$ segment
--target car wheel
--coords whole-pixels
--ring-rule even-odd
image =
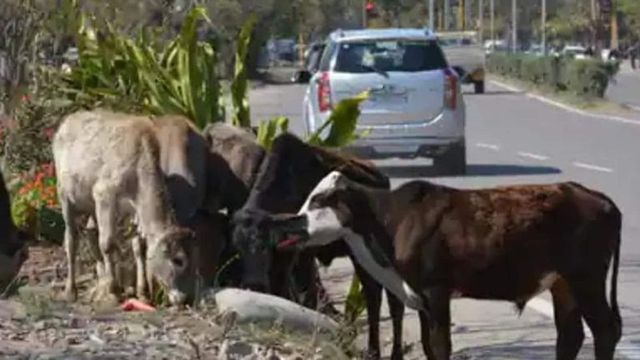
[[[478,82],[474,82],[474,89],[476,94],[483,94],[485,91],[485,82],[483,81],[476,81]]]
[[[438,174],[448,176],[457,176],[466,174],[467,161],[466,160],[466,145],[464,140],[448,149],[445,153],[435,158],[434,159],[434,167]]]

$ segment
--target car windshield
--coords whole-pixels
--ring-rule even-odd
[[[359,41],[343,42],[338,45],[338,54],[334,70],[338,72],[359,73],[382,72],[416,72],[436,70],[445,68],[447,64],[443,54],[437,43],[433,41],[405,40],[368,40],[366,41]]]

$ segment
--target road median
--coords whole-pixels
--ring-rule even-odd
[[[526,82],[493,74],[491,74],[488,79],[491,84],[510,91],[521,93],[528,97],[569,112],[588,117],[635,125],[640,125],[640,114],[629,109],[619,104],[603,99],[589,99],[583,98],[567,93],[554,92],[542,87],[533,85]]]

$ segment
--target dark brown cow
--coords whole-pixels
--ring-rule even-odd
[[[477,190],[461,190],[421,181],[410,182],[393,191],[368,189],[335,172],[325,178],[313,192],[303,210],[311,237],[308,244],[324,244],[338,238],[355,243],[363,241],[372,244],[371,238],[393,240],[395,251],[395,267],[411,289],[419,290],[429,308],[429,314],[421,311],[422,343],[428,359],[449,359],[451,351],[450,328],[450,300],[453,296],[511,301],[522,310],[528,300],[547,289],[552,292],[557,333],[556,359],[575,359],[583,341],[582,318],[586,321],[594,335],[596,360],[611,360],[622,332],[622,323],[617,302],[617,280],[620,246],[621,214],[614,202],[604,195],[572,182],[543,185],[516,186]],[[609,306],[606,295],[606,274],[613,258]],[[368,271],[379,272],[380,264],[372,264],[358,258]],[[392,267],[386,267],[385,271],[393,271]]]
[[[330,151],[307,144],[291,134],[282,134],[274,140],[271,150],[265,158],[247,201],[241,210],[234,215],[233,243],[242,254],[244,267],[243,276],[245,285],[255,290],[268,292],[287,298],[295,300],[295,293],[304,292],[303,304],[314,309],[321,287],[316,287],[318,276],[313,257],[328,265],[334,257],[350,256],[349,250],[340,242],[312,251],[307,251],[300,254],[290,250],[274,251],[264,240],[275,237],[278,241],[278,234],[272,234],[271,229],[278,228],[289,221],[281,221],[277,214],[296,213],[316,184],[326,175],[334,170],[340,170],[352,180],[378,188],[389,188],[389,179],[368,163],[342,156]],[[367,297],[367,310],[369,322],[369,337],[368,358],[379,358],[379,317],[382,287],[355,263],[354,263]],[[404,306],[394,297],[388,294],[389,306],[393,317],[394,333],[393,359],[400,359],[402,355],[401,324]],[[308,286],[306,289],[290,290],[295,285]],[[294,285],[289,280],[292,274],[296,279]]]
[[[0,294],[17,274],[28,255],[25,238],[17,229],[11,217],[11,205],[10,198],[1,171],[0,174]]]

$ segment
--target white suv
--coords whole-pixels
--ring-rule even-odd
[[[331,113],[333,105],[345,98],[355,96],[364,91],[369,91],[371,97],[361,104],[361,115],[358,121],[358,130],[369,130],[369,134],[349,147],[347,151],[369,158],[401,157],[405,158],[424,157],[433,158],[436,169],[441,173],[451,175],[465,174],[466,165],[465,128],[465,107],[457,74],[448,64],[434,34],[426,29],[368,29],[345,31],[339,30],[331,33],[323,47],[316,73],[312,75],[304,70],[296,78],[298,82],[310,81],[304,100],[303,117],[308,133],[312,132],[320,126]]]

